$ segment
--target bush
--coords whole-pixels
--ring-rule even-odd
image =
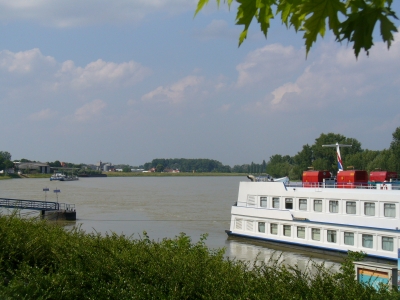
[[[224,259],[224,249],[210,250],[205,245],[205,235],[198,243],[192,243],[188,236],[182,234],[173,239],[165,239],[159,242],[150,240],[146,233],[139,239],[113,234],[88,234],[77,228],[67,232],[60,226],[50,225],[44,221],[19,218],[15,216],[0,216],[0,299],[7,299],[245,299],[379,299],[399,296],[398,292],[385,289],[377,291],[354,280],[351,258],[344,263],[341,273],[333,273],[322,265],[314,265],[314,271],[285,266],[274,261],[251,264],[234,260]]]

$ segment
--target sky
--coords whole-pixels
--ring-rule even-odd
[[[364,149],[381,150],[389,148],[394,130],[400,126],[400,34],[396,33],[395,40],[389,51],[377,33],[369,57],[363,53],[356,59],[351,45],[337,43],[330,34],[318,39],[307,57],[301,34],[285,27],[275,18],[266,40],[255,23],[250,28],[248,39],[238,48],[238,38],[242,28],[235,24],[235,6],[230,11],[223,5],[218,9],[214,0],[194,18],[197,2],[192,0],[58,0],[0,0],[0,151],[10,151],[13,160],[26,159],[45,162],[59,161],[92,164],[99,161],[138,166],[157,158],[203,158],[214,159],[231,166],[267,160],[274,154],[295,155],[306,144],[313,144],[321,133],[334,133],[357,139]],[[395,2],[393,9],[400,15],[400,3]]]

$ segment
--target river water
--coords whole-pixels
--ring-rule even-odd
[[[197,242],[202,234],[208,233],[206,244],[211,248],[226,248],[227,257],[248,261],[261,260],[267,261],[271,256],[284,260],[286,264],[305,266],[311,257],[317,263],[324,262],[334,270],[338,270],[340,265],[337,257],[284,248],[264,243],[241,239],[229,239],[224,231],[230,227],[230,208],[237,199],[239,181],[248,181],[245,177],[191,177],[118,177],[96,178],[82,178],[78,181],[60,182],[47,179],[16,179],[0,181],[0,197],[33,200],[58,201],[62,203],[76,204],[77,220],[66,227],[79,226],[86,232],[116,233],[141,238],[145,230],[151,240],[160,240],[166,237],[173,238],[182,232],[191,237],[193,242]],[[54,189],[60,189],[60,194],[53,193]],[[46,193],[42,189],[47,187],[51,191]]]

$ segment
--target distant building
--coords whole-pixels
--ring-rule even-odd
[[[51,173],[51,168],[48,164],[44,163],[36,162],[24,162],[18,164],[18,168],[21,172],[26,173],[39,173],[46,174]]]

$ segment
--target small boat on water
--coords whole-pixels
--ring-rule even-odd
[[[64,180],[66,176],[66,175],[63,174],[59,172],[54,173],[50,178],[50,181],[64,181]]]
[[[336,144],[339,170],[337,176],[333,177],[330,171],[304,171],[302,182],[289,182],[284,178],[279,181],[269,177],[260,178],[250,175],[250,182],[240,182],[237,202],[231,207],[231,218],[230,229],[226,231],[229,236],[247,238],[285,244],[291,247],[306,247],[311,250],[340,252],[357,251],[362,251],[368,256],[384,260],[397,260],[400,247],[400,183],[395,172],[381,171],[370,172],[369,179],[366,171],[356,170],[344,171],[340,157],[339,144]]]
[[[79,177],[75,175],[66,175],[60,172],[57,172],[50,177],[50,181],[57,181],[55,180],[62,181],[70,181],[79,180]]]

